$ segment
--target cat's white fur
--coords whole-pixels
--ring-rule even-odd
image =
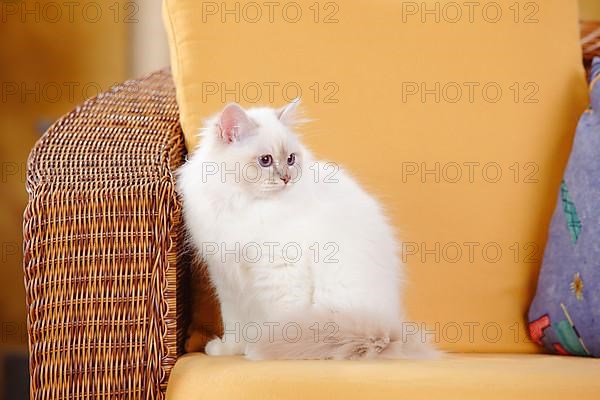
[[[205,262],[220,302],[225,332],[224,338],[215,338],[206,345],[208,355],[244,354],[251,359],[294,358],[324,359],[389,358],[429,358],[437,354],[417,335],[403,336],[404,312],[401,303],[403,270],[394,233],[380,205],[346,171],[334,165],[317,161],[293,131],[297,118],[297,101],[281,109],[263,108],[243,109],[234,103],[205,123],[199,146],[179,172],[178,181],[183,200],[185,223],[193,245]],[[261,167],[258,157],[272,154],[273,166]],[[294,152],[296,160],[294,166],[288,166],[287,159]]]

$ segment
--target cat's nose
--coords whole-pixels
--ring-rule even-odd
[[[280,179],[285,183],[283,184],[287,184],[290,180],[290,178],[289,174],[286,174],[280,177]]]

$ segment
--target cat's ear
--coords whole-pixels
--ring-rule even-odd
[[[277,110],[278,117],[281,122],[285,125],[290,126],[296,125],[297,123],[301,122],[299,118],[299,112],[300,98],[297,98],[285,106]]]
[[[240,140],[251,133],[255,127],[252,121],[248,117],[246,113],[242,107],[235,103],[231,103],[224,108],[219,118],[220,138],[226,143],[232,143]]]

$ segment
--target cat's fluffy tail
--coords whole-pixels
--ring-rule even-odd
[[[373,322],[373,315],[366,318],[348,317],[338,314],[322,313],[315,316],[304,316],[293,318],[278,319],[277,325],[268,332],[264,331],[259,339],[246,345],[246,357],[251,360],[288,359],[372,359],[376,358],[389,359],[435,359],[441,356],[440,352],[422,340],[420,332],[416,332],[412,324],[410,334],[398,323],[396,327],[386,326],[387,321]]]

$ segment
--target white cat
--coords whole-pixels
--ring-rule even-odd
[[[403,272],[393,231],[377,201],[362,189],[348,173],[331,163],[317,162],[292,130],[298,121],[297,100],[282,109],[253,108],[246,111],[236,104],[230,104],[218,115],[206,122],[199,146],[179,172],[179,188],[183,198],[184,218],[192,243],[205,262],[220,302],[225,332],[223,338],[215,338],[206,345],[208,355],[245,354],[248,359],[331,359],[386,358],[432,358],[438,353],[425,343],[413,327],[405,329],[405,317],[401,304]]]

